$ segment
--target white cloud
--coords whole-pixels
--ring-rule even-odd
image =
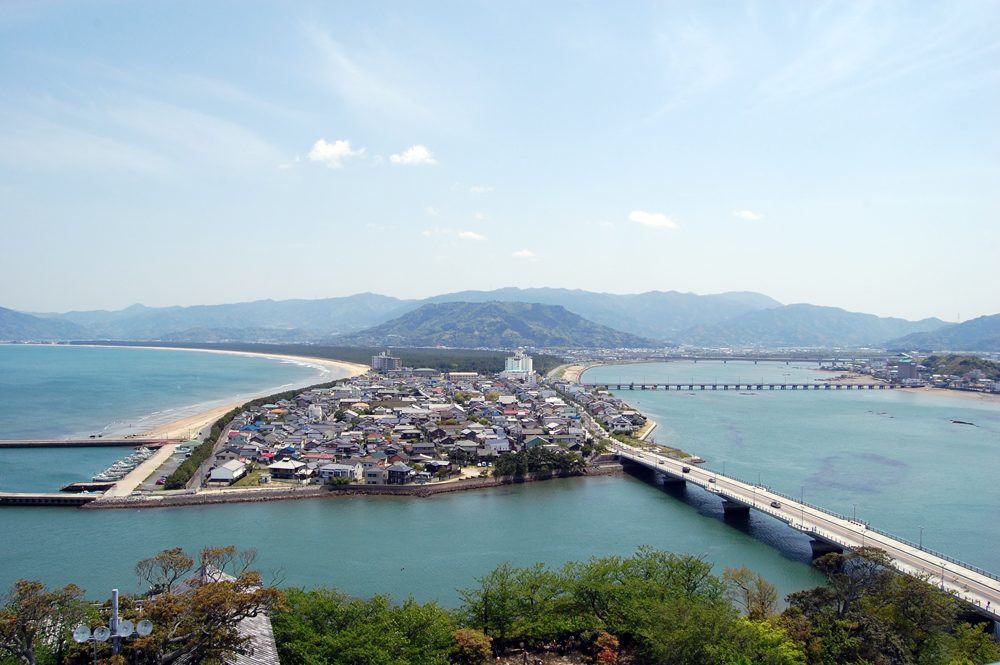
[[[430,206],[429,206],[425,208],[425,211],[429,214],[434,216],[438,215],[441,211],[434,208]]]
[[[484,241],[489,239],[482,235],[469,231],[463,231],[458,234],[459,238],[478,241]]]
[[[293,168],[294,164],[299,162],[300,160],[297,155],[290,163],[279,164],[277,168],[284,169]]]
[[[342,166],[341,159],[348,157],[361,155],[366,149],[362,148],[356,151],[351,151],[350,140],[339,140],[332,143],[327,143],[324,139],[320,139],[313,147],[308,156],[311,161],[325,162],[329,167],[338,168]]]
[[[761,214],[756,214],[748,210],[738,210],[740,211],[733,210],[733,216],[748,220],[759,220],[765,216]]]
[[[475,194],[479,194],[487,192],[493,191],[493,187],[474,186],[470,188],[471,193]]]
[[[405,165],[432,164],[437,163],[430,152],[425,146],[419,145],[415,145],[400,154],[390,155],[390,159],[393,163]]]
[[[630,221],[644,225],[659,228],[677,229],[677,225],[671,217],[661,213],[649,213],[637,210],[632,212],[628,218]]]
[[[601,220],[598,222],[599,226],[609,228],[613,228],[614,224],[610,222],[605,220]]]
[[[436,235],[449,235],[453,233],[451,229],[444,229],[436,228],[423,231],[423,235],[429,237]]]
[[[482,213],[478,212],[474,214],[474,219],[478,220],[482,220],[486,219],[485,215]]]
[[[532,251],[526,250],[519,250],[512,253],[512,257],[525,258],[535,258],[536,256]]]

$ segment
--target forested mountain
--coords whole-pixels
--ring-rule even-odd
[[[734,292],[712,295],[700,295],[689,293],[653,291],[639,294],[622,295],[590,292],[577,289],[536,288],[532,289],[504,288],[491,291],[467,291],[436,296],[420,302],[525,302],[558,305],[591,321],[636,334],[667,340],[682,329],[699,324],[714,324],[750,311],[781,306],[779,302],[764,295],[750,292]]]
[[[661,342],[619,331],[587,320],[559,306],[526,303],[489,301],[482,303],[435,303],[425,305],[396,319],[367,330],[325,341],[342,345],[373,346],[411,346],[422,347],[438,345],[463,348],[512,348],[520,346],[586,348],[649,347],[663,346]]]
[[[750,312],[716,325],[709,326],[701,325],[692,327],[679,333],[678,338],[681,342],[704,346],[753,347],[864,347],[881,345],[886,340],[901,334],[933,330],[946,324],[935,318],[913,322],[896,318],[883,318],[868,314],[855,313],[838,308],[799,304],[794,304],[777,308]]]
[[[18,312],[0,307],[0,341],[51,341],[85,339],[92,337],[87,329],[68,321],[62,320],[49,320]]]
[[[958,324],[950,324],[929,332],[920,332],[893,339],[886,342],[887,347],[894,349],[928,351],[948,350],[953,351],[969,351],[1000,352],[1000,314],[980,317]]]

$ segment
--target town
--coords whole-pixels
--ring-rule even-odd
[[[578,467],[606,449],[609,436],[636,434],[647,425],[645,417],[606,391],[591,395],[564,381],[547,382],[534,374],[531,357],[519,349],[498,375],[480,375],[474,372],[443,373],[432,369],[403,367],[399,359],[385,352],[373,357],[369,373],[332,387],[311,389],[290,399],[250,408],[237,415],[217,442],[205,483],[210,487],[243,486],[272,483],[394,485],[418,484],[508,474],[497,466],[507,453],[529,452],[547,470]]]

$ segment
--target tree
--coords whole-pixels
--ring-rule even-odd
[[[722,577],[727,586],[726,595],[727,599],[741,606],[749,619],[758,621],[767,619],[774,614],[777,606],[778,594],[775,586],[767,581],[761,574],[752,572],[744,565],[740,569],[726,568]]]
[[[492,659],[492,650],[489,638],[482,631],[464,628],[454,632],[455,645],[450,654],[450,661],[456,665],[484,665]]]
[[[8,593],[3,596],[0,608],[0,656],[6,655],[29,665],[35,665],[37,660],[37,650],[44,645],[57,652],[65,651],[69,628],[86,614],[86,608],[81,599],[83,592],[80,588],[72,584],[49,591],[41,581],[27,581],[22,579],[17,582]]]
[[[450,613],[433,602],[422,605],[409,598],[401,604],[394,603],[389,596],[379,595],[367,600],[352,598],[334,589],[321,588],[308,591],[293,588],[288,590],[288,605],[273,616],[272,620],[280,660],[283,665],[309,665],[321,663],[350,663],[354,665],[445,665],[456,644],[456,623]]]
[[[169,550],[165,550],[151,558],[140,561],[135,568],[136,575],[148,584],[152,593],[170,592],[174,583],[184,575],[190,571],[193,566],[194,561],[184,553],[181,548],[174,548]]]
[[[239,626],[243,620],[282,608],[284,595],[277,587],[264,586],[260,573],[249,570],[256,557],[255,550],[237,552],[234,546],[219,548],[207,548],[199,555],[199,566],[192,575],[178,581],[174,575],[184,567],[186,556],[181,549],[167,550],[150,559],[159,563],[136,566],[144,571],[152,571],[153,579],[161,581],[161,587],[151,583],[151,597],[128,618],[152,620],[155,628],[151,635],[128,641],[128,650],[143,649],[148,663],[155,665],[169,665],[179,660],[191,665],[251,652],[253,645],[253,636],[241,632]],[[163,590],[162,579],[172,579],[169,591]],[[167,570],[166,578],[154,576],[157,570]]]

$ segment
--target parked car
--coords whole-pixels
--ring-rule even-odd
[[[161,478],[155,482],[155,485],[165,485],[165,479]]]

